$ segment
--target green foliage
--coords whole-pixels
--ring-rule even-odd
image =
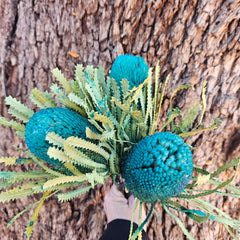
[[[135,240],[138,236],[139,234],[142,230],[145,225],[149,220],[152,215],[154,206],[154,204],[151,204],[151,208],[145,220],[144,221],[131,236],[131,233],[129,236],[129,240]]]
[[[206,98],[206,89],[207,81],[205,81],[203,85],[202,95],[202,99],[203,107],[202,113],[197,127],[201,125],[204,115],[204,114],[206,110],[207,105]]]
[[[62,72],[57,68],[56,68],[52,70],[52,73],[53,75],[56,79],[62,86],[66,91],[68,93],[70,93],[72,90],[72,88],[70,84],[64,76]]]
[[[188,109],[182,118],[179,126],[181,132],[180,133],[184,132],[192,126],[194,122],[196,115],[198,115],[199,111],[203,110],[202,109],[202,105],[198,102],[197,102],[193,104],[190,109]]]
[[[28,122],[28,121],[32,116],[34,113],[34,112],[25,106],[14,98],[10,96],[9,96],[5,98],[5,102],[7,106],[8,104],[10,107],[8,111],[12,116],[24,122]]]
[[[54,145],[55,146],[59,146],[57,147],[62,148],[64,147],[64,143],[65,139],[59,135],[53,132],[49,132],[46,137],[46,139],[49,143]]]
[[[51,189],[57,185],[65,184],[66,183],[76,182],[83,183],[81,182],[86,182],[87,178],[83,173],[81,176],[65,176],[51,179],[44,183],[43,188],[44,190],[48,190]]]
[[[83,187],[79,189],[76,189],[76,190],[65,193],[58,194],[57,196],[59,200],[60,201],[62,202],[71,200],[76,197],[78,197],[78,196],[83,194],[91,189],[91,186],[85,186],[87,187]]]
[[[52,107],[57,107],[57,105],[54,100],[52,96],[51,96],[49,92],[45,91],[46,92],[40,92],[38,89],[34,88],[31,92],[30,97],[31,101],[39,107],[40,109]]]
[[[63,90],[59,89],[61,88],[57,86],[59,85],[53,84],[51,87],[51,91],[55,94],[58,100],[61,104],[67,108],[76,112],[79,113],[79,114],[84,116],[85,113],[84,113],[83,109],[76,104],[74,102],[70,101],[69,97],[65,94]]]
[[[174,214],[170,212],[168,208],[164,205],[163,206],[163,207],[168,214],[175,220],[185,235],[189,240],[194,240],[194,239],[190,233],[188,231],[180,219]]]
[[[0,189],[5,190],[0,192],[0,201],[4,202],[39,193],[43,194],[42,198],[19,213],[10,221],[9,225],[22,214],[34,207],[35,209],[26,230],[27,238],[31,236],[34,224],[45,200],[56,194],[60,201],[68,201],[88,191],[99,183],[103,184],[107,177],[121,176],[121,161],[132,149],[134,145],[144,138],[158,131],[169,131],[187,140],[190,136],[217,128],[222,122],[218,119],[214,119],[214,123],[207,127],[203,125],[204,115],[207,108],[206,95],[206,88],[207,82],[203,83],[201,100],[193,103],[184,114],[181,109],[174,107],[173,101],[176,95],[187,90],[194,90],[192,86],[188,84],[178,86],[171,96],[166,119],[163,123],[159,121],[162,114],[162,107],[170,75],[166,77],[165,81],[160,80],[160,68],[158,62],[152,75],[152,69],[149,70],[147,79],[137,86],[130,88],[132,83],[124,77],[118,82],[108,76],[106,78],[102,67],[95,68],[91,66],[76,65],[74,79],[69,82],[58,68],[51,71],[58,82],[51,87],[51,95],[48,91],[40,92],[37,88],[31,91],[30,100],[40,108],[62,106],[75,112],[86,118],[94,125],[98,132],[94,132],[89,128],[85,129],[88,140],[72,137],[65,139],[53,132],[49,133],[46,138],[50,145],[47,153],[53,160],[58,159],[61,163],[62,167],[50,167],[43,161],[30,152],[22,149],[17,149],[27,154],[30,158],[1,157],[0,162],[6,165],[27,164],[31,163],[37,165],[41,169],[22,172],[10,171],[0,171]],[[219,174],[233,167],[237,168],[240,159],[235,159],[212,173],[195,166],[196,175],[186,187],[185,192],[177,196],[192,205],[195,209],[188,209],[173,199],[161,203],[169,215],[173,217],[188,238],[193,239],[179,218],[168,209],[170,208],[183,212],[195,221],[199,223],[212,220],[222,223],[233,238],[238,239],[232,229],[239,230],[239,221],[232,219],[219,209],[203,200],[199,197],[215,193],[223,196],[240,197],[239,187],[230,184],[237,173],[224,182],[219,179]],[[0,116],[0,124],[14,128],[18,136],[24,137],[25,125],[32,116],[34,112],[15,99],[9,96],[6,100],[6,104],[10,106],[8,111],[17,121],[6,119]],[[145,222],[139,223],[139,227],[136,232],[130,234],[129,239],[136,239],[153,212],[153,204]],[[198,186],[202,187],[206,184],[212,184],[212,190],[199,190]],[[72,188],[77,186],[81,188],[72,190]]]
[[[24,134],[25,129],[25,125],[19,123],[13,120],[8,121],[8,120],[3,117],[0,117],[0,124],[2,125],[11,127],[11,128],[16,130],[20,132],[23,132]]]
[[[39,184],[39,182],[30,182],[16,187],[12,189],[0,193],[0,202],[4,203],[6,201],[14,200],[20,198],[21,198],[32,195],[34,192],[32,188],[37,184]]]
[[[45,171],[41,169],[39,170],[34,170],[22,172],[8,171],[1,171],[0,174],[0,178],[2,178],[8,181],[8,183],[10,183],[12,184],[26,180],[35,179],[47,178],[51,176],[51,175],[45,172]]]
[[[16,164],[16,159],[17,161],[18,157],[0,157],[0,163],[4,163],[7,167],[7,165],[12,165]]]
[[[34,225],[36,221],[42,206],[46,198],[50,195],[51,191],[49,191],[45,193],[42,197],[38,203],[36,209],[35,207],[34,213],[33,213],[26,229],[26,234],[28,239],[30,239],[33,229]]]
[[[198,174],[197,177],[192,177],[192,183],[188,185],[185,189],[185,193],[177,196],[177,198],[183,198],[193,206],[200,210],[191,210],[186,208],[177,202],[175,201],[169,200],[162,202],[166,211],[175,219],[182,229],[187,238],[189,233],[185,231],[184,227],[177,217],[166,208],[170,207],[178,211],[184,212],[188,217],[192,218],[195,222],[201,223],[209,220],[213,220],[222,223],[232,236],[236,239],[236,235],[231,231],[231,227],[232,228],[239,231],[240,221],[231,218],[221,210],[215,207],[209,203],[199,198],[200,197],[212,194],[212,193],[219,194],[226,196],[230,196],[240,198],[240,190],[237,186],[230,185],[237,173],[240,160],[236,158],[228,163],[219,168],[215,172],[211,173],[207,171],[195,166],[194,169]],[[236,167],[235,174],[229,179],[222,181],[216,178],[221,173],[233,167]],[[195,190],[194,187],[202,184],[208,184],[217,185],[211,190]],[[225,189],[233,192],[234,193],[225,192]],[[197,194],[192,193],[197,191],[201,193]],[[218,191],[223,188],[223,193]]]

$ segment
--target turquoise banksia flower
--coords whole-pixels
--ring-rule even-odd
[[[143,58],[131,55],[119,55],[121,56],[117,57],[112,66],[110,74],[110,77],[115,79],[119,86],[121,81],[124,78],[128,80],[129,82],[130,88],[136,87],[143,83],[146,78],[147,80],[149,68],[147,64]]]
[[[191,150],[183,141],[180,137],[169,132],[161,132],[147,137],[143,139],[137,144],[134,146],[133,150],[123,163],[122,172],[127,189],[136,197],[142,201],[153,203],[164,200],[177,195],[183,190],[189,181],[193,170],[193,162]]]
[[[51,144],[46,140],[46,135],[50,132],[54,132],[59,135],[65,139],[72,136],[79,137],[86,140],[86,127],[89,127],[92,131],[97,132],[97,131],[93,125],[89,123],[89,121],[80,115],[67,109],[61,108],[47,108],[39,111],[34,114],[30,119],[26,126],[25,137],[26,143],[30,151],[34,154],[39,158],[55,166],[61,166],[61,163],[57,160],[52,159],[48,156],[47,152]]]

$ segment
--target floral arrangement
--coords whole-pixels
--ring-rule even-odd
[[[4,202],[38,193],[43,193],[41,199],[28,207],[18,214],[9,222],[8,227],[22,214],[31,208],[35,209],[26,229],[26,234],[29,240],[32,233],[35,221],[45,200],[56,194],[60,201],[68,201],[88,191],[97,184],[104,184],[105,180],[110,176],[116,183],[119,178],[123,179],[127,190],[131,192],[138,200],[136,204],[140,204],[140,211],[144,202],[152,205],[145,221],[141,223],[137,230],[133,233],[131,224],[129,239],[141,238],[141,231],[153,212],[155,202],[160,202],[167,213],[174,218],[189,239],[193,239],[179,218],[169,210],[173,209],[183,212],[198,223],[210,220],[222,223],[233,238],[238,239],[236,235],[240,228],[240,221],[233,219],[221,210],[199,197],[211,194],[218,194],[240,198],[240,188],[231,184],[236,174],[240,159],[235,159],[211,173],[194,164],[191,151],[192,147],[186,143],[188,138],[203,131],[215,129],[221,123],[219,119],[214,119],[212,126],[204,127],[202,122],[206,106],[206,83],[204,83],[201,100],[195,102],[184,114],[180,109],[172,107],[172,100],[180,90],[192,88],[191,84],[181,85],[172,93],[165,123],[159,122],[163,100],[169,77],[162,84],[159,80],[159,64],[155,66],[153,78],[152,70],[142,58],[130,55],[122,55],[117,58],[113,64],[109,76],[105,76],[103,68],[88,66],[76,65],[74,80],[68,81],[58,68],[51,71],[59,84],[51,85],[51,92],[41,92],[37,89],[33,89],[30,96],[31,100],[40,110],[35,113],[18,101],[10,96],[5,99],[6,103],[9,107],[9,112],[17,121],[0,118],[0,124],[16,129],[16,134],[25,139],[28,150],[15,147],[26,154],[28,158],[10,157],[1,157],[0,162],[9,165],[36,163],[40,169],[21,172],[15,171],[0,171],[0,201]],[[231,168],[235,168],[233,176],[226,181],[221,181],[217,176],[222,172]],[[194,209],[189,209],[179,203],[177,199],[183,199],[192,205]],[[210,190],[198,190],[205,184],[210,184],[214,187]],[[74,190],[62,191],[74,187]],[[222,189],[228,189],[227,193]]]

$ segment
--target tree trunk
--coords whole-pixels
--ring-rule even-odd
[[[0,0],[0,111],[1,115],[9,118],[4,102],[6,96],[11,95],[32,108],[29,98],[30,91],[35,87],[41,90],[47,90],[54,80],[51,75],[51,70],[55,67],[62,69],[68,77],[73,76],[74,65],[78,63],[85,65],[102,65],[107,71],[118,54],[128,53],[142,56],[152,67],[159,61],[161,69],[161,80],[168,74],[172,74],[164,102],[168,103],[170,95],[177,86],[184,83],[192,84],[196,89],[183,92],[174,103],[177,107],[185,109],[193,102],[200,97],[204,81],[208,81],[207,90],[207,106],[204,121],[205,125],[211,125],[215,117],[221,118],[222,126],[215,130],[203,133],[191,138],[189,143],[198,148],[194,152],[194,163],[212,172],[224,163],[240,155],[240,106],[240,0],[234,0],[155,0],[119,0],[113,1],[99,0],[55,0]],[[103,198],[104,190],[109,183],[104,186],[99,186],[81,197],[70,202],[59,203],[55,197],[48,200],[41,210],[38,222],[34,228],[33,239],[80,239],[97,240],[101,235],[106,225],[106,218],[103,211]],[[35,197],[22,199],[0,205],[0,239],[25,239],[24,231],[30,215],[26,213],[7,230],[7,224],[15,214],[38,199],[39,195]],[[159,214],[153,216],[147,229],[150,239],[176,239],[181,240],[186,239],[175,221],[163,211],[160,204],[155,206]],[[198,225],[181,214],[179,216],[196,239],[222,239],[231,239],[222,225],[211,221]],[[0,127],[1,138],[0,147],[0,156],[12,156],[18,154],[11,146],[15,145],[26,146],[9,128]],[[212,195],[206,199],[239,220],[240,214],[240,200]],[[77,52],[80,57],[74,58],[68,54],[69,50]],[[223,180],[232,176],[231,171],[222,176]],[[234,181],[239,186],[240,181],[239,174]]]

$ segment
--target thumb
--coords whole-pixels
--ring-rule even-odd
[[[128,199],[128,205],[130,209],[133,209],[136,203],[137,199],[133,197],[135,196],[131,195]]]

